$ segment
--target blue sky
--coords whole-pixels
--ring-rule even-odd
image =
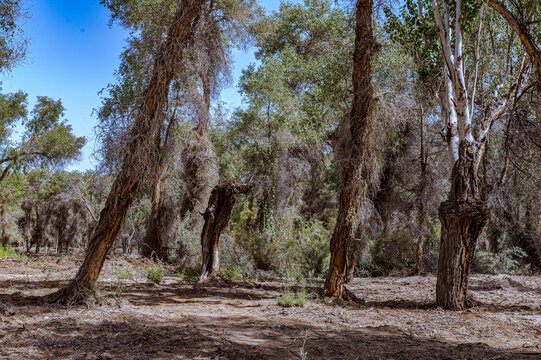
[[[4,74],[1,79],[2,92],[26,91],[29,96],[29,108],[33,107],[36,96],[47,96],[57,99],[61,99],[66,110],[65,117],[72,126],[77,136],[85,136],[88,140],[80,162],[74,164],[69,168],[82,170],[91,169],[96,166],[96,161],[90,157],[96,145],[94,133],[96,118],[92,111],[100,106],[99,91],[115,80],[113,74],[119,63],[119,56],[123,48],[127,33],[118,26],[109,27],[109,12],[95,0],[26,0],[25,5],[29,12],[29,17],[21,24],[26,37],[30,40],[28,57],[25,62],[8,74]],[[232,106],[239,106],[241,99],[236,87],[242,69],[255,60],[253,50],[248,52],[234,51],[234,85],[223,92],[222,99]],[[269,11],[278,10],[280,1],[264,0],[259,2]]]

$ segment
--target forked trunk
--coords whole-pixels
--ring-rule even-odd
[[[91,238],[85,259],[76,276],[67,287],[61,289],[50,297],[51,301],[67,303],[82,301],[89,293],[98,278],[108,252],[115,240],[131,204],[140,186],[148,166],[148,159],[154,145],[159,132],[163,110],[168,98],[170,84],[175,76],[190,35],[194,30],[204,0],[184,0],[179,3],[173,22],[168,30],[167,38],[162,44],[155,60],[152,77],[139,105],[125,150],[121,169],[114,182]]]
[[[209,278],[213,278],[219,275],[220,264],[219,249],[219,239],[222,231],[226,227],[230,220],[232,210],[235,203],[235,196],[238,194],[247,194],[251,189],[251,185],[241,184],[220,184],[215,187],[212,192],[209,200],[207,209],[203,215],[205,220],[201,236],[202,252],[202,265],[200,277],[200,282]]]
[[[466,299],[469,273],[477,242],[487,221],[488,211],[485,202],[479,199],[475,163],[475,157],[473,151],[473,146],[468,146],[467,141],[462,141],[459,146],[460,152],[459,159],[453,168],[451,189],[449,200],[440,204],[439,215],[442,226],[436,292],[436,304],[446,309],[463,309],[466,305]]]
[[[330,247],[331,255],[329,269],[324,287],[324,292],[326,296],[341,298],[346,294],[344,285],[348,266],[348,253],[353,233],[357,225],[360,210],[366,199],[368,184],[372,176],[371,157],[372,147],[373,117],[372,111],[374,102],[371,81],[371,66],[372,58],[377,49],[377,45],[373,36],[372,23],[373,0],[358,0],[356,6],[356,34],[353,64],[353,102],[350,117],[345,119],[341,125],[341,132],[337,150],[338,169],[340,180],[340,195],[337,221],[331,241]]]

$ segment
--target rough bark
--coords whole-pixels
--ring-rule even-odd
[[[488,211],[484,202],[474,199],[456,202],[448,201],[441,204],[439,212],[442,229],[436,293],[437,305],[447,309],[461,310],[466,306],[466,300],[469,272],[477,241],[486,223]]]
[[[2,247],[5,248],[7,247],[9,238],[8,239],[7,229],[5,209],[5,205],[1,205],[0,207],[0,211],[1,231],[1,239]]]
[[[200,281],[215,277],[219,274],[220,263],[219,248],[219,239],[222,231],[226,227],[230,220],[232,210],[235,203],[235,196],[239,194],[246,194],[251,190],[252,186],[248,184],[220,184],[215,187],[212,192],[209,200],[207,209],[203,216],[205,220],[201,236],[202,252],[202,266],[201,270]]]
[[[350,254],[350,258],[348,260],[348,268],[346,277],[345,282],[346,284],[350,282],[354,279],[355,275],[355,269],[358,257],[362,247],[362,240],[363,232],[361,226],[359,226],[355,234],[354,239],[353,250]]]
[[[425,237],[425,219],[426,215],[425,202],[425,195],[427,184],[427,160],[425,152],[424,139],[424,114],[423,109],[421,109],[420,124],[420,131],[421,135],[420,144],[420,166],[421,170],[418,194],[418,207],[417,211],[418,231],[418,235],[416,253],[416,273],[420,275],[423,271],[423,252]]]
[[[89,246],[85,259],[76,276],[68,285],[49,297],[51,301],[67,303],[81,301],[89,294],[100,273],[107,254],[116,239],[127,212],[140,186],[148,167],[148,159],[160,128],[162,113],[167,102],[170,83],[174,78],[191,33],[196,25],[204,0],[182,0],[179,4],[172,23],[169,28],[166,40],[161,45],[153,67],[152,77],[139,105],[125,150],[121,169],[114,182],[97,225],[90,240]]]
[[[345,293],[344,285],[347,271],[348,253],[353,232],[357,225],[359,213],[362,203],[366,198],[368,181],[372,175],[371,158],[371,140],[373,129],[373,118],[372,113],[374,102],[371,80],[371,66],[372,58],[377,50],[377,44],[374,38],[372,28],[372,22],[373,0],[358,0],[356,7],[356,34],[354,54],[353,85],[353,102],[350,117],[343,123],[337,152],[338,156],[340,181],[339,206],[337,220],[330,246],[331,256],[330,264],[324,288],[325,295],[341,299]]]
[[[151,209],[146,229],[146,233],[144,238],[141,252],[143,257],[152,258],[156,258],[164,261],[168,261],[168,251],[167,246],[164,242],[160,228],[163,212],[161,210],[163,200],[161,196],[162,194],[162,183],[165,170],[162,164],[158,164],[154,171],[153,178]]]
[[[468,278],[472,260],[478,240],[486,224],[488,216],[488,210],[485,202],[479,199],[475,162],[475,156],[471,152],[471,148],[465,140],[460,143],[459,159],[455,165],[452,172],[451,190],[448,201],[441,203],[439,211],[439,215],[442,226],[436,290],[436,297],[437,305],[447,309],[463,309],[466,305],[466,298],[468,282]]]

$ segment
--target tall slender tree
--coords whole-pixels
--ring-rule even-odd
[[[372,159],[373,155],[372,140],[374,121],[373,109],[374,105],[374,93],[371,81],[371,64],[378,47],[372,29],[373,0],[358,0],[356,4],[356,24],[353,72],[353,102],[350,117],[345,117],[339,128],[340,133],[337,148],[337,159],[340,184],[339,205],[337,221],[330,245],[331,257],[329,269],[326,279],[324,290],[327,296],[342,298],[345,294],[345,281],[347,270],[348,251],[350,246],[351,239],[358,225],[358,218],[366,202],[368,185],[373,175]]]
[[[176,74],[185,48],[187,47],[190,36],[197,27],[198,19],[204,0],[181,0],[179,4],[171,25],[155,59],[152,76],[135,114],[134,121],[130,131],[130,138],[126,144],[121,168],[113,184],[97,225],[94,230],[85,259],[74,279],[65,287],[50,296],[50,300],[57,302],[76,302],[85,298],[98,278],[108,252],[114,242],[131,204],[149,167],[149,154],[154,144],[160,128],[163,111],[168,97],[170,85]]]

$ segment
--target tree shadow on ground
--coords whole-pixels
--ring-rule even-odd
[[[39,324],[27,325],[22,331],[13,331],[3,339],[3,353],[15,358],[107,359],[293,359],[302,357],[301,350],[310,359],[497,359],[539,359],[539,353],[516,350],[502,350],[489,347],[483,344],[455,344],[417,337],[413,334],[406,334],[392,326],[368,327],[357,329],[330,329],[322,327],[308,327],[300,321],[288,319],[269,321],[243,316],[214,317],[209,315],[193,316],[180,316],[174,320],[147,317],[130,313],[120,313],[117,318],[98,321],[79,317],[68,317]]]

